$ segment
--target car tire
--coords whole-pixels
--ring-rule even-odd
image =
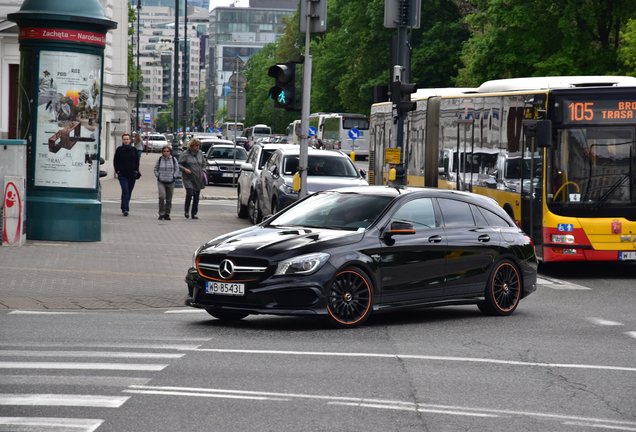
[[[243,205],[240,198],[241,192],[239,187],[237,190],[237,216],[242,219],[244,219],[248,217],[248,210],[247,206]]]
[[[327,317],[330,325],[340,328],[352,328],[360,325],[366,321],[371,314],[373,302],[373,285],[369,277],[357,267],[346,267],[337,273],[333,281],[330,286],[327,301]]]
[[[248,200],[248,216],[252,224],[256,224],[260,223],[262,218],[258,203],[257,196],[253,192]]]
[[[231,322],[240,320],[248,316],[250,314],[246,312],[234,311],[230,311],[211,309],[206,309],[207,313],[223,322]]]
[[[505,316],[512,314],[517,307],[521,298],[522,286],[522,281],[518,267],[511,260],[505,259],[495,265],[488,279],[487,285],[485,289],[485,298],[483,302],[478,303],[479,310],[486,315]]]

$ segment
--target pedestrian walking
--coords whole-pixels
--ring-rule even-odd
[[[134,140],[135,144],[135,148],[137,155],[138,159],[140,159],[144,149],[144,145],[143,140],[140,133],[138,132],[134,134],[136,135]]]
[[[131,145],[131,137],[129,133],[124,133],[121,138],[123,144],[116,149],[113,161],[115,172],[119,181],[122,192],[121,197],[121,203],[120,207],[124,216],[128,216],[129,212],[129,203],[136,181],[141,175],[139,169],[139,159],[137,156],[135,148]]]
[[[200,141],[196,138],[192,138],[188,144],[188,149],[181,154],[179,160],[179,164],[183,174],[183,185],[186,190],[185,205],[185,217],[188,218],[197,219],[198,207],[201,189],[205,187],[207,182],[204,178],[205,172],[206,158],[200,150]]]
[[[154,174],[157,179],[159,206],[159,220],[171,220],[170,215],[175,184],[175,180],[181,176],[181,172],[178,161],[172,154],[172,149],[170,145],[164,145],[162,148],[162,154],[157,161],[154,167]]]

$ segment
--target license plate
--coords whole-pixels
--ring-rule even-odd
[[[631,261],[636,260],[636,251],[629,251],[625,252],[619,252],[619,256],[618,259],[622,261],[624,260],[627,261]]]
[[[224,173],[223,172],[222,177],[231,177],[236,176],[236,174],[230,173]]]
[[[245,292],[245,284],[241,283],[219,282],[212,282],[206,282],[206,288],[205,290],[207,294],[225,295],[236,296],[243,296]]]

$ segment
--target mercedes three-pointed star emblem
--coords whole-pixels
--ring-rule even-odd
[[[219,274],[221,278],[225,279],[229,279],[233,277],[234,275],[234,265],[231,260],[225,259],[220,263],[219,268]]]

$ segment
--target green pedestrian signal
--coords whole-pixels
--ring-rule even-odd
[[[275,82],[274,86],[270,88],[269,95],[274,101],[274,106],[277,108],[282,108],[290,111],[295,110],[294,104],[295,94],[295,68],[296,64],[293,62],[287,62],[285,63],[277,64],[270,67],[268,71],[268,75],[274,78]]]

